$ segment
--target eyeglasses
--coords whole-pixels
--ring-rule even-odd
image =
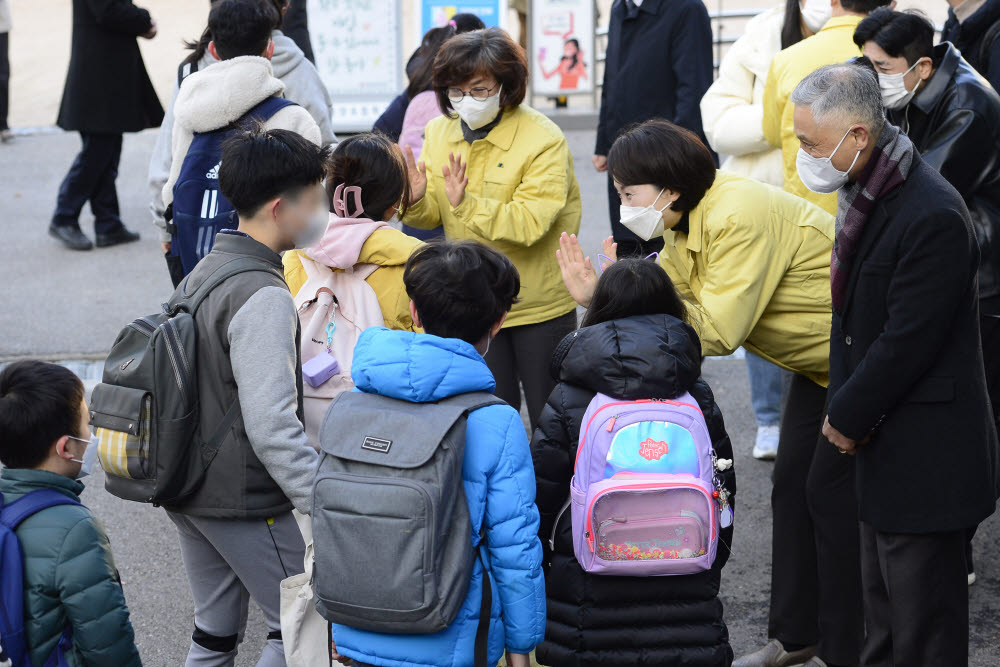
[[[461,102],[466,95],[470,96],[474,99],[480,101],[488,99],[491,95],[492,91],[496,90],[500,85],[499,83],[491,88],[481,87],[477,87],[473,88],[467,92],[457,88],[448,88],[447,93],[448,99],[454,103]]]

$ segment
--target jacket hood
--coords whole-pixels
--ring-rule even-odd
[[[332,268],[345,269],[352,267],[360,261],[362,248],[375,231],[390,228],[387,223],[366,218],[343,218],[331,213],[327,227],[321,240],[305,251],[308,256]]]
[[[483,358],[470,343],[460,340],[375,327],[363,332],[358,340],[352,362],[351,374],[357,388],[362,391],[414,402],[433,402],[456,395],[476,391],[494,392],[495,381]]]
[[[689,390],[701,375],[701,347],[697,335],[689,325],[669,315],[644,315],[611,321],[579,329],[565,338],[557,348],[552,361],[552,372],[556,380],[625,400],[645,398],[674,398]]]
[[[243,56],[220,62],[190,75],[180,88],[174,106],[175,122],[193,132],[207,132],[221,128],[239,119],[257,104],[268,97],[281,94],[285,88],[284,84],[273,75],[271,63],[265,58],[254,56]]]
[[[305,55],[292,39],[286,36],[279,30],[274,30],[271,37],[274,44],[274,49],[271,60],[274,76],[282,80],[305,59]]]

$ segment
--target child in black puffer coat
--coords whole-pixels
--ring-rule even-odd
[[[558,382],[542,414],[531,444],[537,485],[536,502],[541,515],[540,537],[545,549],[547,620],[545,640],[537,649],[538,663],[555,667],[608,667],[644,665],[729,666],[733,659],[719,593],[721,570],[730,555],[733,525],[721,529],[717,556],[711,569],[694,575],[645,577],[600,576],[584,572],[574,555],[570,512],[556,519],[568,497],[584,413],[597,392],[622,400],[658,398],[673,399],[689,391],[703,411],[717,457],[732,460],[732,447],[712,391],[701,377],[701,345],[695,331],[683,321],[685,307],[663,269],[650,260],[626,259],[614,264],[602,275],[582,328],[564,339],[554,354],[551,371]],[[735,476],[732,468],[719,474],[732,506],[735,501]],[[554,549],[548,548],[554,534]]]

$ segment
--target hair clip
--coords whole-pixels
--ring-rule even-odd
[[[617,261],[603,254],[598,254],[598,267],[599,273],[603,274],[605,269],[612,264],[616,263]],[[658,263],[659,256],[659,252],[653,252],[642,259],[647,260],[652,260]]]
[[[449,26],[455,28],[457,28],[457,22],[454,20],[450,20],[448,23]]]
[[[342,183],[336,187],[332,202],[332,206],[336,215],[342,218],[358,218],[364,211],[361,201],[361,188],[358,186],[346,186]],[[355,209],[353,213],[348,213],[347,198],[348,195],[353,195]]]

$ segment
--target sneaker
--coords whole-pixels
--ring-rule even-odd
[[[13,132],[9,129],[0,130],[0,142],[7,143],[13,140],[14,136]]]
[[[139,241],[140,237],[139,233],[133,232],[122,226],[117,230],[108,234],[96,234],[96,247],[103,248]]]
[[[83,233],[78,227],[70,225],[51,225],[49,228],[49,234],[60,241],[67,247],[73,250],[84,251],[92,249],[93,243]]]
[[[967,578],[967,585],[970,586],[974,585],[976,583],[977,579],[976,573],[974,571],[968,573]]]
[[[732,667],[793,667],[801,665],[814,657],[815,645],[797,651],[787,652],[779,640],[773,638],[761,649],[755,652],[741,657],[734,662]]]
[[[776,459],[780,432],[780,427],[776,425],[758,427],[757,431],[756,442],[752,452],[754,458],[760,460],[772,460]]]

